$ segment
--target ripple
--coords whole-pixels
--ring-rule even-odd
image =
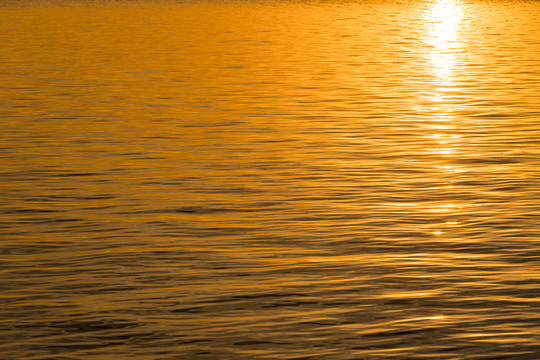
[[[425,1],[304,2],[300,1],[186,2],[139,0],[131,3],[109,2],[46,4],[38,1],[3,4],[0,37],[3,47],[2,113],[0,231],[0,351],[5,359],[76,359],[135,358],[143,360],[202,359],[301,359],[324,360],[367,359],[538,359],[539,256],[538,151],[539,77],[537,68],[540,5],[534,2]]]

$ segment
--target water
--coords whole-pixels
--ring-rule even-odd
[[[2,2],[0,9],[0,106],[1,127],[0,358],[5,359],[309,359],[313,360],[432,359],[540,359],[540,350],[540,21],[540,1],[443,0],[431,1],[367,0],[363,1],[236,1],[202,2],[140,1]]]

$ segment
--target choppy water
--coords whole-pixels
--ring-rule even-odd
[[[361,0],[357,1],[189,2],[2,2],[0,9],[0,109],[1,125],[0,359],[309,359],[314,360],[391,359],[540,359],[540,1],[453,1]]]

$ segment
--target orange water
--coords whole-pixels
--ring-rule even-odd
[[[108,2],[102,1],[47,3],[3,0],[0,10],[0,194],[0,354],[2,359],[308,359],[312,360],[385,359],[540,359],[540,225],[540,3],[536,1],[439,1],[370,0],[362,1],[330,1]]]

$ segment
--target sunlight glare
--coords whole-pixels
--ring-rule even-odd
[[[439,0],[431,9],[429,13],[431,24],[430,35],[427,42],[433,49],[430,54],[430,61],[434,75],[446,85],[452,82],[453,71],[456,61],[456,55],[457,49],[460,45],[457,38],[457,34],[462,16],[460,8],[455,0]]]

